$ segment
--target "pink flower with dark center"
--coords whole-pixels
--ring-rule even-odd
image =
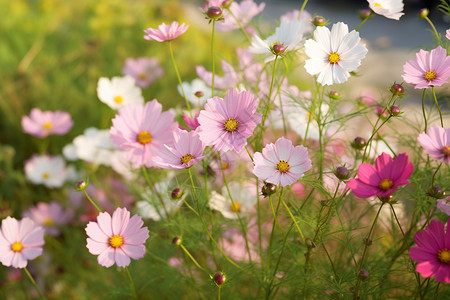
[[[150,167],[154,165],[154,158],[159,150],[166,144],[170,146],[172,142],[172,132],[179,126],[174,121],[174,117],[171,111],[162,112],[162,105],[155,99],[143,105],[128,105],[120,109],[118,114],[112,121],[113,125],[110,130],[110,139],[122,149],[128,151],[127,155],[127,159],[137,167],[144,165]]]
[[[353,178],[347,183],[347,187],[349,187],[358,198],[365,198],[373,196],[385,197],[393,194],[399,186],[405,185],[410,182],[408,179],[411,175],[414,169],[413,164],[408,161],[408,156],[404,153],[400,154],[393,160],[391,156],[384,152],[376,158],[375,166],[367,163],[364,163],[359,166],[358,173],[358,178]]]
[[[414,235],[414,240],[417,244],[417,246],[411,247],[409,254],[412,260],[419,262],[416,266],[416,271],[426,278],[434,276],[436,281],[450,283],[450,218],[447,221],[447,231],[444,230],[444,224],[440,221],[432,220],[426,229],[418,232]]]
[[[23,213],[23,217],[27,217],[33,220],[36,224],[45,228],[47,234],[54,236],[58,236],[60,232],[58,226],[66,224],[71,220],[72,216],[72,211],[64,209],[62,205],[56,201],[49,202],[51,203],[39,202],[36,207],[31,207]]]
[[[256,114],[255,112],[258,106],[258,102],[251,93],[247,91],[239,92],[235,88],[228,90],[224,99],[217,97],[210,98],[205,105],[205,110],[201,111],[197,121],[200,123],[199,132],[200,140],[209,146],[214,146],[214,151],[224,151],[233,150],[240,152],[247,143],[247,138],[251,136],[256,126],[261,122],[262,114]]]
[[[157,41],[160,42],[169,41],[174,39],[186,32],[189,26],[184,23],[180,25],[177,21],[171,23],[173,24],[167,25],[163,23],[157,27],[159,29],[149,28],[143,31],[147,34],[144,35],[144,39]]]
[[[189,168],[204,158],[203,153],[205,146],[201,141],[196,131],[189,131],[191,132],[179,129],[173,133],[173,147],[168,146],[166,145],[158,152],[156,160],[156,165],[162,168],[169,169],[180,169]]]
[[[124,68],[122,70],[122,75],[128,75],[132,76],[135,80],[137,86],[144,88],[148,86],[156,79],[162,76],[163,70],[160,66],[158,60],[155,58],[140,57],[135,59],[131,58],[126,59]]]
[[[88,236],[87,241],[87,247],[92,255],[98,255],[97,259],[99,264],[106,267],[111,267],[114,263],[121,267],[127,267],[130,263],[130,257],[136,260],[145,256],[145,242],[149,236],[149,231],[147,227],[140,228],[144,225],[142,219],[139,215],[133,215],[130,219],[130,212],[125,208],[117,208],[113,213],[112,218],[109,213],[105,212],[99,214],[97,218],[97,222],[89,222],[85,230]]]
[[[26,133],[40,138],[44,138],[52,134],[59,135],[64,135],[73,127],[73,122],[69,113],[60,111],[42,111],[38,108],[33,108],[29,116],[23,116],[21,122],[22,126],[22,130]]]
[[[24,218],[21,220],[17,220],[14,218],[8,216],[7,218],[2,220],[2,224],[0,232],[0,260],[2,264],[8,267],[11,266],[15,268],[25,268],[28,260],[32,260],[41,255],[43,251],[44,241],[44,230],[42,227],[36,226],[35,222],[28,218]]]
[[[280,184],[284,187],[293,183],[303,176],[305,172],[312,168],[311,161],[308,157],[307,147],[299,146],[294,147],[291,141],[281,136],[274,144],[270,143],[263,148],[262,153],[256,152],[254,155],[254,162],[255,166],[253,172],[258,178],[265,181],[276,185]]]
[[[418,139],[419,144],[424,148],[425,153],[429,154],[432,158],[445,163],[450,164],[450,128],[446,129],[436,125],[433,126],[427,129],[427,133],[423,133],[419,134]]]
[[[188,127],[192,130],[194,130],[201,125],[199,123],[198,121],[199,113],[196,113],[194,117],[194,118],[191,119],[187,114],[183,113],[183,119]]]
[[[415,85],[416,89],[428,88],[430,86],[440,86],[446,83],[448,78],[450,75],[450,58],[447,54],[446,50],[440,46],[437,47],[429,52],[428,51],[420,50],[416,55],[416,60],[408,60],[403,67],[404,74],[402,76],[405,82]]]

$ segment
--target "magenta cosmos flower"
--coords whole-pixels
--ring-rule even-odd
[[[421,133],[418,137],[418,141],[420,145],[424,148],[425,153],[429,154],[432,158],[442,162],[450,163],[450,128],[446,129],[436,125],[428,128],[427,133]]]
[[[21,123],[23,131],[29,134],[40,138],[44,138],[52,134],[59,135],[64,135],[73,127],[73,122],[69,113],[60,111],[42,111],[38,108],[33,108],[29,116],[23,116]]]
[[[416,271],[426,278],[435,276],[436,281],[450,283],[450,218],[447,221],[447,231],[444,230],[444,224],[441,222],[436,220],[432,220],[426,229],[418,232],[415,234],[414,239],[418,246],[411,247],[409,254],[412,260],[419,262],[416,267]]]
[[[54,236],[58,236],[60,232],[58,227],[62,225],[67,224],[71,219],[74,213],[70,210],[65,210],[61,204],[56,201],[49,202],[51,203],[40,202],[35,206],[31,207],[23,213],[23,217],[27,217],[33,220],[38,225],[42,226],[45,230],[47,234]]]
[[[128,150],[127,156],[127,160],[133,163],[136,167],[145,166],[149,167],[154,166],[154,158],[159,150],[166,144],[170,146],[172,142],[172,132],[179,126],[174,121],[173,113],[168,111],[162,113],[162,105],[155,99],[143,105],[128,105],[120,109],[118,114],[112,121],[113,125],[110,130],[110,140],[124,150]]]
[[[99,214],[97,218],[97,222],[89,222],[85,230],[88,236],[87,241],[87,247],[92,255],[98,255],[98,263],[103,266],[110,267],[115,263],[120,267],[127,267],[130,263],[130,257],[136,260],[145,256],[145,248],[144,244],[149,236],[149,231],[147,227],[141,228],[143,224],[142,218],[137,215],[133,215],[130,219],[130,212],[125,208],[117,208],[113,213],[112,218],[109,213],[105,212]]]
[[[357,197],[364,198],[375,196],[384,197],[392,195],[398,187],[409,183],[408,179],[414,170],[413,164],[408,161],[408,156],[404,153],[400,154],[393,160],[391,156],[383,152],[381,155],[376,158],[375,165],[376,166],[366,163],[360,165],[358,171],[358,178],[353,178],[347,183],[347,187],[349,187]]]
[[[308,157],[307,147],[299,146],[294,147],[291,141],[281,136],[274,145],[273,143],[267,145],[263,148],[262,153],[256,152],[254,155],[254,162],[255,166],[253,172],[258,178],[265,181],[276,185],[280,184],[284,187],[293,183],[303,176],[305,172],[312,168],[311,161]]]
[[[167,25],[163,23],[157,27],[159,29],[149,28],[143,31],[147,34],[145,36],[144,34],[144,39],[157,41],[160,42],[168,41],[172,40],[176,38],[182,34],[185,33],[189,26],[184,23],[180,26],[178,22],[174,21],[171,25]]]
[[[247,143],[247,138],[251,136],[256,126],[261,122],[262,114],[255,114],[258,104],[251,92],[245,91],[239,93],[236,89],[232,88],[227,93],[224,99],[217,97],[210,98],[205,105],[205,110],[201,110],[198,121],[200,123],[199,132],[200,139],[208,146],[214,146],[214,151],[224,151],[233,150],[240,152]]]
[[[32,260],[41,255],[43,251],[44,239],[44,228],[37,226],[30,218],[24,218],[20,221],[8,216],[6,219],[2,220],[2,226],[0,232],[0,260],[2,264],[8,267],[11,266],[15,268],[25,268],[27,264],[27,260]]]
[[[450,75],[450,58],[447,54],[446,50],[440,46],[439,46],[430,52],[421,50],[416,54],[416,60],[409,60],[403,67],[404,73],[402,76],[405,82],[415,85],[416,89],[428,88],[430,86],[440,86],[446,83],[448,78]]]
[[[173,147],[165,145],[157,154],[158,158],[156,163],[159,167],[167,169],[180,169],[189,168],[204,158],[203,153],[205,146],[201,141],[196,131],[190,131],[190,132],[180,129],[179,129],[173,133]]]

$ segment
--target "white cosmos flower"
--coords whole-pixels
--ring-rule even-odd
[[[211,209],[219,211],[225,218],[233,219],[237,219],[236,210],[240,215],[244,215],[249,213],[256,203],[257,199],[256,198],[255,185],[250,183],[229,182],[229,186],[230,192],[234,202],[234,207],[226,189],[226,187],[222,187],[222,194],[227,196],[223,196],[214,191],[212,191],[210,199],[208,204]]]
[[[97,94],[99,99],[113,109],[117,110],[126,105],[131,104],[144,104],[144,97],[143,99],[141,88],[137,87],[134,78],[128,75],[123,77],[114,77],[110,80],[107,78],[103,77],[99,79],[97,87]]]
[[[254,35],[252,39],[252,43],[248,50],[252,53],[261,54],[265,54],[268,56],[265,60],[265,63],[274,60],[276,56],[272,53],[272,49],[273,45],[278,44],[283,45],[285,49],[285,53],[289,51],[293,51],[299,48],[301,44],[303,38],[303,34],[305,30],[305,23],[301,22],[296,19],[292,19],[290,20],[285,18],[281,20],[280,26],[275,29],[275,34],[269,37],[265,40],[262,40],[258,35]]]
[[[354,30],[349,33],[347,24],[339,22],[332,26],[331,33],[328,28],[323,26],[317,27],[314,33],[314,39],[310,39],[305,42],[305,46],[306,54],[311,58],[305,62],[305,68],[308,73],[312,75],[318,75],[317,81],[323,85],[331,85],[334,83],[344,83],[350,76],[349,72],[356,70],[367,53],[367,47],[363,44],[358,44],[360,40],[359,33]]]
[[[35,184],[42,184],[50,188],[57,188],[63,185],[67,178],[67,170],[65,162],[61,156],[55,156],[45,155],[41,156],[35,155],[26,162],[24,167],[26,176],[28,180]]]
[[[404,5],[402,0],[368,0],[369,6],[375,13],[391,19],[399,20],[402,15],[404,15],[403,10]]]
[[[197,106],[198,105],[203,106],[204,103],[206,103],[207,99],[211,98],[212,92],[211,88],[208,87],[204,81],[198,78],[194,79],[191,83],[187,82],[182,82],[183,89],[186,95],[186,98],[193,104]],[[183,94],[180,85],[178,85],[177,88],[180,95],[183,96]],[[195,94],[199,92],[203,93],[200,97],[199,97]]]

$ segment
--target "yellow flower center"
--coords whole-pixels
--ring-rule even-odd
[[[224,123],[224,127],[226,131],[231,132],[236,131],[238,127],[239,123],[236,119],[232,118],[229,119],[225,121],[227,122]]]
[[[146,144],[150,143],[152,141],[152,137],[150,133],[146,131],[143,131],[139,133],[137,139],[138,142],[145,145]]]
[[[233,202],[235,203],[230,205],[230,210],[234,212],[241,212],[241,204],[239,202],[235,201]]]
[[[229,169],[230,167],[230,166],[229,162],[223,162],[222,165],[222,169],[225,170]]]
[[[278,164],[277,162],[277,168],[281,173],[285,173],[290,169],[290,165],[285,160],[281,160]]]
[[[138,75],[139,79],[143,80],[147,79],[147,74],[145,73],[141,73]]]
[[[435,79],[436,77],[436,73],[433,71],[427,71],[424,76],[425,80],[430,81]]]
[[[42,125],[45,130],[50,130],[53,126],[53,124],[49,122],[45,123]]]
[[[186,165],[188,165],[189,161],[193,159],[194,159],[194,155],[193,157],[191,154],[187,154],[181,157],[181,162],[185,164]]]
[[[340,61],[340,57],[338,53],[334,52],[330,54],[329,55],[328,59],[331,64],[335,64],[339,62]]]
[[[20,252],[23,248],[23,246],[21,242],[16,242],[11,245],[11,250],[15,252]]]
[[[383,179],[379,184],[379,188],[385,191],[389,190],[393,185],[393,181],[389,179]]]
[[[122,103],[123,101],[123,97],[121,96],[115,96],[114,99],[114,101],[118,104]]]
[[[382,9],[382,5],[376,2],[374,5],[376,7],[381,7]]]
[[[44,172],[42,175],[42,179],[44,179],[45,180],[50,178],[50,174],[48,172]]]
[[[445,155],[444,156],[448,157],[449,155],[450,157],[450,146],[448,145],[444,146],[441,150],[441,153]]]
[[[438,254],[438,258],[440,262],[448,264],[450,264],[450,250],[447,249],[447,248],[443,248],[445,249],[439,250]]]
[[[54,223],[52,219],[50,218],[46,218],[43,223],[45,227],[46,226],[50,226]]]
[[[109,242],[111,246],[111,247],[116,248],[120,247],[123,243],[123,238],[119,235],[115,235],[111,237]]]

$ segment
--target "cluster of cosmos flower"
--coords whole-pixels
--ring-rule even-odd
[[[24,169],[29,182],[59,189],[66,182],[77,179],[82,173],[66,165],[66,161],[83,160],[91,164],[111,167],[127,180],[135,179],[139,170],[149,168],[176,170],[192,168],[214,152],[221,160],[215,164],[218,176],[224,176],[235,160],[245,161],[250,171],[262,182],[282,187],[297,186],[300,178],[314,166],[304,145],[295,145],[288,137],[279,137],[271,143],[263,137],[264,129],[268,124],[281,130],[288,123],[293,130],[305,138],[317,139],[324,131],[311,122],[311,115],[324,116],[330,112],[327,104],[323,103],[320,108],[313,106],[314,97],[287,83],[287,79],[272,90],[271,77],[261,63],[253,62],[253,54],[264,54],[264,64],[275,63],[291,53],[304,52],[307,56],[303,67],[322,87],[346,82],[357,69],[368,52],[357,30],[351,30],[341,21],[328,28],[318,23],[314,29],[309,13],[296,11],[282,16],[279,25],[269,37],[261,38],[249,25],[250,20],[264,9],[264,4],[257,5],[251,0],[236,2],[210,0],[203,9],[206,14],[214,8],[224,8],[217,30],[226,31],[243,28],[252,36],[248,49],[238,49],[239,69],[235,68],[225,60],[221,62],[223,77],[209,72],[201,65],[196,68],[198,77],[191,82],[179,82],[178,91],[194,109],[181,113],[173,109],[165,111],[157,98],[146,102],[141,91],[164,73],[155,58],[128,58],[122,71],[124,77],[100,78],[97,87],[98,99],[117,112],[109,129],[89,128],[63,149],[64,157],[47,154],[35,155],[26,162]],[[87,247],[90,253],[98,256],[98,264],[107,267],[114,265],[125,267],[130,264],[130,260],[143,258],[146,251],[145,244],[150,232],[139,215],[130,215],[129,209],[119,207],[111,214],[102,210],[86,225]],[[73,211],[66,210],[57,202],[39,204],[24,212],[21,221],[10,217],[3,219],[0,234],[0,260],[6,266],[24,268],[28,262],[42,254],[44,245],[44,233],[58,236],[58,230],[53,224],[64,225],[73,215]],[[346,181],[346,186],[357,198],[377,197],[386,202],[402,186],[409,184],[414,167],[407,154],[403,153],[392,156],[384,152],[369,155],[376,160],[374,165],[362,161],[358,167],[353,166],[358,175]],[[418,246],[411,247],[410,256],[417,263],[416,270],[424,277],[435,276],[437,281],[450,282],[450,236],[448,226],[446,234],[442,221],[432,220],[428,228],[416,234],[414,239]],[[403,80],[418,89],[434,88],[446,84],[450,75],[450,59],[445,48],[439,46],[431,51],[419,50],[415,60],[407,61],[403,68]],[[51,135],[65,135],[74,125],[69,113],[58,111],[43,111],[33,107],[29,116],[23,116],[22,125],[24,133],[46,140]],[[231,201],[226,191],[210,193],[209,208],[220,211],[225,218],[235,219],[251,210],[256,200],[253,184],[244,187],[237,182],[230,182],[230,189],[235,199],[252,198],[248,203]],[[432,159],[447,166],[450,162],[450,128],[432,125],[416,137],[424,152]],[[169,43],[188,31],[189,25],[174,22],[145,30],[145,40]],[[403,14],[403,2],[394,0],[369,1],[371,12],[397,21]],[[165,216],[146,200],[135,205],[142,216],[159,220]],[[450,199],[441,199],[438,208],[450,216]],[[173,210],[183,205],[182,201],[167,200],[165,209]],[[259,139],[261,146],[250,147],[249,139]],[[176,121],[177,117],[185,121],[185,128]],[[246,82],[251,88],[245,89],[240,82]],[[301,99],[303,106],[293,99]],[[221,245],[228,247],[224,238]],[[450,30],[445,37],[450,40]],[[162,185],[156,189],[168,189]]]

